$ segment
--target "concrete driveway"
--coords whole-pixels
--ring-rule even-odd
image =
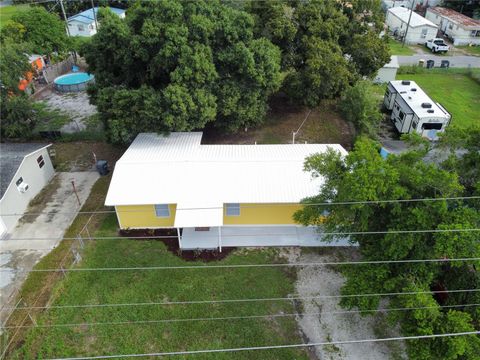
[[[409,65],[416,65],[422,59],[426,61],[431,60],[435,60],[435,67],[439,67],[442,60],[448,60],[450,63],[450,67],[463,68],[473,67],[474,68],[480,68],[480,57],[476,56],[459,55],[449,56],[442,56],[430,54],[422,54],[420,55],[402,56],[398,56],[398,61],[400,66]]]
[[[69,172],[57,173],[59,187],[44,201],[41,215],[35,216],[26,221],[22,220],[7,238],[0,241],[0,307],[8,303],[16,288],[20,287],[28,274],[24,272],[17,272],[18,269],[31,270],[36,263],[58,245],[67,229],[73,221],[81,207],[89,195],[93,185],[99,177],[98,173],[89,171],[83,172]],[[0,325],[8,315],[8,311],[1,311],[0,316]],[[72,179],[74,181],[81,204],[79,204],[71,183]],[[48,240],[14,240],[20,238],[48,238]]]

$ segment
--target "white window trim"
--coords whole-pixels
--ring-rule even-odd
[[[225,206],[225,210],[226,216],[240,216],[241,212],[240,208],[240,203],[226,203]],[[238,207],[238,214],[231,214],[230,215],[229,210],[236,210]]]
[[[157,218],[170,218],[171,214],[170,213],[170,209],[169,204],[155,204],[154,207],[155,214]],[[167,212],[168,210],[168,215],[159,215],[159,211],[157,210],[157,206],[160,207],[166,207]],[[161,210],[161,211],[165,210],[165,208],[159,210]]]

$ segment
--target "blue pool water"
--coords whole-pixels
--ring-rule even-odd
[[[93,79],[94,77],[93,75],[86,73],[81,72],[77,73],[74,73],[68,74],[58,77],[54,80],[54,83],[58,85],[75,85],[84,83],[89,81]]]

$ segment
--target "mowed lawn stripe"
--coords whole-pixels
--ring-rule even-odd
[[[13,355],[13,359],[29,359],[86,355],[141,353],[156,351],[174,351],[302,343],[295,319],[291,318],[243,319],[224,321],[201,321],[173,323],[83,326],[68,328],[36,328],[29,331],[24,344]],[[153,271],[85,272],[69,273],[55,290],[55,305],[101,303],[125,303],[159,301],[284,297],[294,293],[294,270],[279,268],[236,268],[232,269]],[[38,324],[44,324],[148,320],[183,318],[259,315],[296,312],[293,304],[283,301],[233,304],[206,304],[105,308],[67,309],[51,309],[38,318]],[[87,267],[160,265],[195,265],[195,262],[186,262],[170,252],[161,241],[122,240],[92,242],[86,246],[81,266]],[[281,261],[275,249],[259,250],[237,250],[216,264],[261,263]],[[284,349],[261,352],[261,359],[308,359],[306,349]],[[247,352],[235,354],[199,354],[195,359],[248,359],[257,358],[257,354]],[[116,234],[116,220],[114,215],[107,218],[97,236],[107,236]]]
[[[397,75],[397,79],[406,80],[413,80],[435,101],[441,103],[452,116],[452,126],[464,128],[474,125],[480,126],[480,84],[465,74],[443,73],[433,73],[429,74],[405,74]]]

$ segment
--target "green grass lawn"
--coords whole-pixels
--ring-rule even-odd
[[[390,51],[391,55],[406,55],[406,56],[415,54],[414,53],[414,51],[407,45],[406,44],[403,48],[401,43],[395,40],[391,39],[389,42]]]
[[[457,48],[462,49],[469,53],[469,54],[476,55],[480,56],[480,46],[457,46]]]
[[[28,9],[29,5],[19,5],[15,6],[9,6],[1,7],[0,10],[0,28],[16,13]]]
[[[143,353],[302,343],[294,317],[280,317],[272,319],[252,319],[116,325],[75,326],[71,327],[39,328],[29,330],[24,343],[9,357],[15,359],[26,359],[115,354]],[[294,292],[294,273],[282,268],[239,268],[235,269],[203,269],[85,272],[72,272],[55,287],[53,305],[152,302],[284,297]],[[39,324],[53,324],[107,322],[212,317],[240,316],[287,313],[295,312],[293,304],[285,301],[219,304],[199,304],[183,305],[91,308],[87,309],[51,309],[36,318]],[[122,240],[99,240],[85,247],[81,268],[112,267],[194,265],[205,265],[198,262],[186,262],[166,249],[165,245],[159,241]],[[241,352],[233,354],[196,354],[195,359],[309,359],[305,349],[284,349],[255,352]],[[280,261],[275,249],[261,250],[237,250],[223,260],[208,264],[266,263]],[[116,219],[114,215],[107,217],[96,236],[113,236],[116,232]]]
[[[397,79],[405,79],[412,80],[418,83],[427,94],[434,100],[442,104],[452,115],[452,126],[464,128],[474,125],[480,126],[480,84],[465,74],[455,73],[424,73],[420,74],[405,74],[397,75]]]

